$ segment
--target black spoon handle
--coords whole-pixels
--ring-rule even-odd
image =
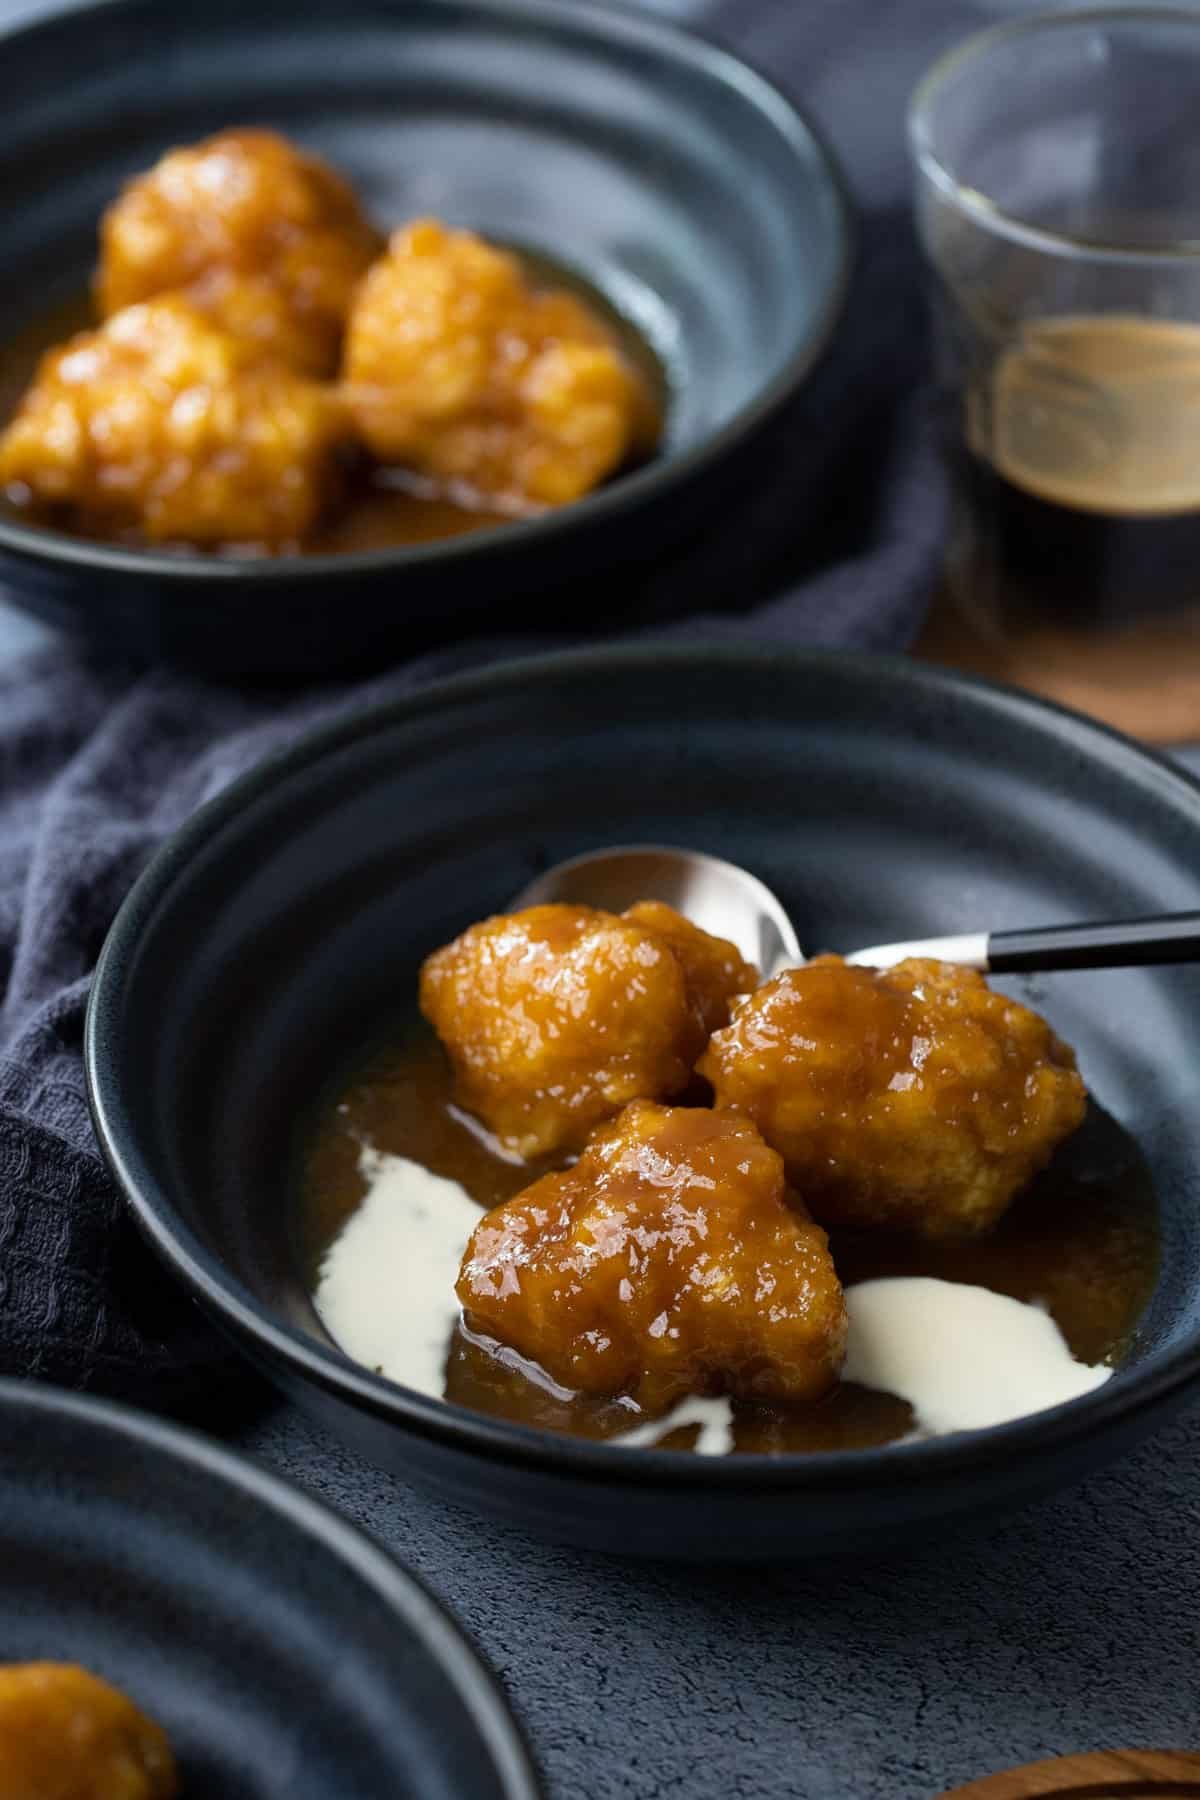
[[[1200,912],[1187,912],[1135,919],[991,933],[987,945],[989,970],[997,973],[1115,967],[1200,961]]]

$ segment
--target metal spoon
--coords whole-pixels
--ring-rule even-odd
[[[793,926],[779,900],[762,882],[736,865],[704,854],[668,846],[632,845],[586,853],[553,866],[525,887],[512,902],[513,909],[552,902],[587,904],[619,912],[643,898],[665,901],[705,930],[729,940],[767,976],[805,961]],[[927,957],[993,973],[1115,967],[1200,960],[1200,911],[1132,919],[992,932],[982,931],[874,946],[851,953],[846,962],[885,969],[910,957]]]

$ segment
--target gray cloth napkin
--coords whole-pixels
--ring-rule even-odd
[[[0,1373],[22,1373],[187,1411],[227,1369],[227,1353],[188,1300],[141,1246],[100,1160],[88,1119],[81,1061],[82,1020],[91,972],[110,921],[134,878],[166,835],[234,777],[319,721],[399,695],[461,667],[565,641],[545,639],[459,642],[353,687],[282,693],[224,689],[173,673],[120,667],[64,638],[0,671]],[[774,433],[770,480],[662,567],[625,571],[642,592],[640,632],[671,638],[901,649],[911,641],[932,588],[943,527],[943,496],[919,388],[924,346],[919,270],[907,214],[889,164],[880,199],[862,219],[860,259],[849,306],[834,348]],[[777,76],[814,58],[818,86],[843,79],[856,27],[871,15],[866,5],[729,2],[715,19],[726,39],[758,50]]]

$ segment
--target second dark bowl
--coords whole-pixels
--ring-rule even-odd
[[[539,1800],[541,1787],[499,1686],[454,1622],[420,1583],[373,1542],[319,1502],[196,1434],[126,1408],[28,1381],[0,1380],[0,1663],[46,1660],[79,1664],[125,1691],[168,1731],[187,1800]],[[3,1800],[52,1800],[82,1788],[13,1786],[1,1776]],[[108,1800],[119,1790],[98,1785],[86,1791]]]
[[[1129,1359],[1109,1383],[1079,1400],[997,1428],[840,1453],[712,1458],[573,1440],[415,1395],[348,1361],[328,1340],[308,1298],[297,1241],[292,1155],[325,1085],[389,1023],[412,1014],[419,960],[471,921],[498,909],[548,862],[617,841],[675,842],[740,861],[780,893],[805,945],[839,948],[953,930],[1200,907],[1200,787],[1104,729],[1017,694],[916,665],[866,657],[658,650],[544,658],[461,679],[328,730],[247,776],[203,810],[156,859],[123,908],[101,958],[89,1013],[86,1051],[99,1139],[144,1231],[190,1290],[250,1355],[330,1429],[398,1473],[545,1534],[622,1551],[721,1559],[806,1554],[940,1532],[948,1521],[989,1515],[1079,1476],[1156,1425],[1194,1389],[1200,1369],[1200,968],[1162,968],[1042,976],[1029,998],[1076,1047],[1095,1098],[1139,1143],[1161,1211],[1163,1267]]]
[[[846,206],[829,155],[804,119],[770,85],[722,50],[646,16],[557,0],[350,0],[332,9],[315,0],[212,0],[200,10],[115,0],[18,31],[0,40],[7,99],[0,121],[0,178],[8,265],[22,273],[0,296],[0,338],[10,339],[84,289],[95,254],[97,220],[124,180],[172,146],[236,124],[271,125],[332,160],[358,187],[370,212],[385,228],[428,212],[562,263],[592,285],[642,333],[664,368],[670,391],[665,441],[653,460],[576,504],[543,517],[429,545],[331,556],[241,560],[114,548],[31,526],[0,501],[0,567],[15,599],[45,617],[123,650],[238,676],[284,676],[360,668],[470,628],[584,624],[583,585],[606,569],[642,567],[699,525],[732,481],[750,479],[745,455],[822,351],[839,313],[849,263]],[[632,604],[629,580],[610,585],[604,612]],[[569,591],[571,613],[546,596]]]

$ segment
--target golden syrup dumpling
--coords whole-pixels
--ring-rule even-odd
[[[507,1149],[527,1159],[582,1144],[590,1130],[633,1098],[667,1098],[682,1092],[712,1028],[728,1021],[730,997],[754,986],[758,975],[732,945],[701,930],[665,904],[646,902],[619,916],[596,908],[545,905],[483,921],[427,960],[421,976],[420,1007],[440,1037],[454,1065],[457,1101],[482,1119]]]
[[[815,1401],[833,1385],[841,1365],[846,1331],[845,1306],[824,1233],[786,1190],[782,1162],[748,1121],[702,1108],[672,1108],[638,1100],[594,1135],[573,1168],[546,1176],[484,1216],[466,1248],[457,1290],[470,1327],[538,1362],[561,1386],[595,1395],[628,1395],[653,1414],[688,1394],[717,1392],[795,1402]]]
[[[167,295],[117,313],[98,330],[81,334],[43,358],[15,418],[0,438],[0,486],[20,488],[40,509],[63,509],[76,527],[108,534],[126,532],[153,542],[279,546],[298,541],[314,526],[337,483],[339,450],[348,437],[348,420],[332,391],[262,359],[254,348],[220,331],[184,297]]]
[[[749,1117],[783,1157],[787,1171],[816,1217],[826,1224],[901,1229],[933,1238],[974,1235],[990,1227],[1084,1117],[1087,1094],[1072,1052],[1038,1014],[991,989],[979,973],[937,961],[912,959],[884,972],[848,966],[838,957],[820,957],[799,970],[789,970],[734,1006],[732,1023],[716,1033],[698,1067],[714,1088],[716,1104]]]
[[[403,463],[440,483],[518,507],[557,506],[577,499],[615,470],[633,451],[648,448],[653,435],[651,402],[643,379],[628,361],[605,322],[570,292],[537,290],[528,283],[517,259],[466,231],[450,231],[434,220],[420,220],[396,233],[361,285],[347,327],[344,374],[357,424],[371,452],[381,461]]]
[[[420,976],[420,1007],[447,1050],[454,1069],[456,1100],[482,1120],[506,1149],[526,1159],[582,1144],[593,1127],[636,1096],[668,1096],[686,1087],[696,1051],[695,1023],[684,974],[672,951],[655,935],[600,909],[547,904],[484,920],[426,960]]]
[[[303,366],[312,372],[331,375],[336,368],[344,325],[354,289],[382,244],[349,185],[327,164],[267,129],[226,130],[198,144],[172,150],[146,173],[132,181],[104,215],[95,291],[102,317],[164,292],[183,288],[217,271],[265,280],[283,297],[307,343]]]
[[[174,1761],[164,1732],[116,1688],[75,1665],[42,1662],[0,1666],[0,1794],[7,1800],[173,1800],[179,1791]]]

